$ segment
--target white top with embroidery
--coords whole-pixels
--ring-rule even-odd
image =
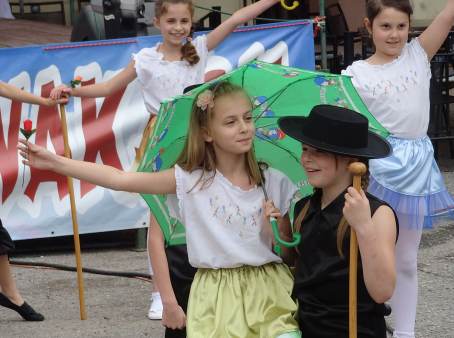
[[[352,82],[370,111],[377,119],[393,136],[410,139],[419,138],[426,135],[429,121],[430,103],[429,96],[430,80],[431,76],[430,65],[427,54],[420,44],[416,37],[403,48],[401,55],[391,62],[383,65],[372,65],[363,60],[355,62],[341,73],[352,76]]]
[[[143,48],[138,53],[133,55],[137,77],[141,85],[142,93],[147,111],[151,114],[156,115],[159,111],[160,105],[163,100],[177,95],[181,95],[186,87],[204,82],[204,74],[207,62],[208,56],[207,42],[206,35],[200,35],[192,41],[200,58],[199,62],[192,66],[186,60],[178,61],[169,61],[163,60],[163,54],[158,51],[160,43],[151,48]]]
[[[189,261],[192,266],[199,268],[230,268],[242,266],[259,266],[272,262],[282,262],[281,258],[272,252],[272,240],[273,236],[270,227],[266,227],[263,212],[264,193],[261,187],[255,187],[246,191],[234,185],[217,170],[212,180],[213,173],[207,173],[202,180],[198,183],[202,170],[196,170],[190,173],[175,165],[176,187],[177,195],[168,195],[167,204],[171,215],[185,225]],[[275,169],[270,168],[264,171],[265,185],[268,196],[283,215],[287,213],[292,199],[297,190],[291,181],[283,174]]]

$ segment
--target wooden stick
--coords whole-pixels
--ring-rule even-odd
[[[358,245],[357,240],[356,233],[351,227],[350,244],[350,251],[349,274],[349,338],[357,338],[357,276],[358,254]],[[353,186],[357,191],[361,191],[361,177],[366,173],[367,169],[365,164],[358,162],[350,163],[349,170],[353,175]]]
[[[82,271],[82,265],[80,244],[77,217],[77,212],[76,208],[74,191],[72,178],[68,176],[67,178],[67,182],[70,198],[71,214],[72,218],[73,230],[74,243],[76,259],[77,274],[77,278],[79,293],[80,315],[80,320],[85,320],[87,319],[85,307],[84,294],[84,283]],[[61,123],[62,131],[64,142],[64,154],[66,158],[71,158],[71,151],[69,146],[68,135],[68,131],[66,119],[65,104],[60,104]]]

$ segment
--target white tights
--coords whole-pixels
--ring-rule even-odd
[[[397,278],[395,291],[390,301],[393,315],[395,328],[393,337],[398,338],[415,338],[414,330],[418,295],[417,262],[417,255],[422,233],[422,230],[409,229],[404,226],[400,227],[399,237],[396,246],[396,262]]]

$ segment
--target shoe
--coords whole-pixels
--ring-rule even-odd
[[[394,329],[386,320],[385,322],[386,328],[386,332],[391,336],[393,336]]]
[[[157,296],[153,295],[152,294],[151,300],[151,304],[148,313],[148,318],[151,320],[161,320],[162,318],[163,307],[161,299],[159,293]]]
[[[29,321],[42,321],[45,319],[43,315],[35,311],[29,304],[25,302],[20,306],[17,305],[10,301],[4,294],[0,292],[0,305],[13,310],[17,312],[24,320]]]

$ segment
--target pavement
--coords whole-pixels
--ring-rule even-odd
[[[57,270],[16,267],[13,270],[19,288],[24,298],[34,307],[46,316],[45,322],[24,322],[15,312],[0,307],[0,338],[10,338],[91,337],[95,338],[108,337],[164,337],[164,332],[160,321],[151,321],[146,317],[153,282],[141,279],[98,275],[85,273],[84,277],[87,320],[80,320],[76,273]],[[416,325],[416,337],[421,338],[454,338],[454,224],[445,224],[434,230],[428,231],[423,234],[418,264],[420,292]],[[110,249],[84,250],[82,258],[84,267],[117,271],[132,271],[146,274],[148,272],[146,252],[139,252],[124,247],[120,249]],[[13,258],[16,260],[51,263],[74,266],[76,262],[71,252],[53,252],[37,255],[28,254]],[[449,190],[454,194],[454,160],[441,160],[440,164]]]

